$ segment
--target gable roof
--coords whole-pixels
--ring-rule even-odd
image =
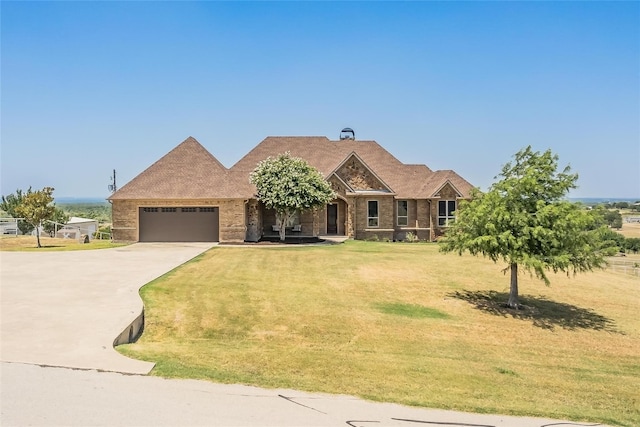
[[[327,179],[353,155],[360,161],[398,198],[414,199],[435,197],[440,188],[449,182],[461,197],[469,197],[473,186],[453,171],[433,171],[425,165],[403,164],[375,141],[349,140],[332,141],[325,137],[313,136],[308,137],[267,137],[228,170],[193,137],[188,138],[112,195],[108,200],[147,199],[207,199],[252,198],[255,194],[255,188],[249,181],[249,173],[254,170],[257,164],[268,157],[288,152],[293,156],[303,158]]]
[[[470,197],[473,186],[452,170],[440,170],[432,173],[430,177],[423,185],[421,189],[421,193],[426,195],[424,197],[428,198],[437,197],[437,195],[446,184],[450,184],[457,193],[457,197],[462,198],[466,198]]]
[[[462,197],[469,197],[472,186],[465,180],[453,171],[442,171],[434,172],[425,165],[412,165],[403,163],[392,155],[375,141],[353,140],[332,141],[325,137],[314,136],[310,137],[267,137],[229,169],[236,172],[241,171],[248,173],[256,167],[257,163],[269,157],[288,152],[293,156],[302,158],[317,169],[327,178],[354,153],[368,166],[371,171],[396,194],[396,198],[431,198],[443,181],[443,176],[451,181]]]
[[[193,137],[188,138],[133,179],[107,199],[112,200],[135,199],[189,199],[226,198],[233,190],[233,183],[229,182],[226,168]]]
[[[355,188],[351,183],[347,182],[339,176],[339,172],[350,160],[354,160],[359,163],[370,173],[374,180],[379,182],[379,184],[384,188],[372,191],[381,191],[391,193],[395,192],[384,181],[384,180],[379,177],[373,169],[368,166],[364,160],[360,158],[356,152],[351,152],[348,156],[344,158],[340,164],[329,174],[329,176],[334,175],[339,178],[342,182],[346,184],[350,191],[355,193],[363,190]],[[370,189],[365,191],[371,191]]]

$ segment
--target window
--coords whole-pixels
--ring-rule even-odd
[[[400,226],[407,226],[408,224],[408,202],[405,200],[401,200],[397,202],[397,225]]]
[[[177,208],[173,207],[162,207],[161,210],[161,212],[166,213],[172,213],[177,212]]]
[[[200,209],[199,207],[199,212],[215,212],[215,207],[201,207]]]
[[[184,212],[192,213],[196,212],[196,208],[194,207],[185,207],[181,208],[181,211]]]
[[[440,200],[438,203],[438,226],[447,226],[451,222],[455,221],[455,217],[454,213],[456,209],[456,200]]]
[[[144,209],[143,207],[143,212],[147,213],[158,212],[158,208],[156,207],[145,207]]]
[[[378,201],[368,201],[368,223],[367,223],[369,227],[378,227],[379,225],[378,206]]]

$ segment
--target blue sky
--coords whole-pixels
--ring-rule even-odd
[[[56,196],[107,197],[110,173],[115,167],[121,186],[186,138],[193,135],[228,168],[269,135],[323,135],[335,140],[343,127],[353,127],[358,139],[374,139],[405,163],[424,163],[433,169],[452,169],[484,190],[516,151],[530,144],[537,150],[551,149],[581,177],[573,197],[624,197],[640,199],[640,2],[23,2],[1,1],[1,29],[1,157],[0,194],[9,194],[17,188],[54,186]]]

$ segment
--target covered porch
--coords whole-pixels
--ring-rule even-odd
[[[327,236],[348,236],[348,229],[349,207],[345,200],[336,198],[321,209],[314,211],[298,212],[286,223],[286,237],[297,237],[301,238]],[[279,233],[275,210],[266,208],[263,204],[257,201],[251,201],[255,203],[248,203],[247,220],[247,241],[256,241],[262,238],[278,237]]]

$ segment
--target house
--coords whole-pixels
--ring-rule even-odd
[[[92,240],[95,233],[98,229],[99,225],[97,220],[89,218],[71,217],[67,223],[61,228],[56,230],[56,237],[75,239],[79,239],[83,235],[87,235],[90,240]]]
[[[342,235],[357,239],[404,240],[409,231],[422,240],[434,241],[445,231],[448,223],[453,220],[459,200],[470,198],[472,185],[452,170],[433,171],[424,165],[403,164],[375,141],[361,141],[350,138],[333,141],[325,137],[267,137],[230,168],[226,168],[194,138],[190,137],[176,147],[109,197],[112,207],[112,233],[115,241],[186,241],[255,242],[264,236],[277,234],[275,212],[264,207],[255,197],[255,189],[249,181],[249,175],[260,160],[286,152],[304,159],[318,170],[332,186],[338,197],[321,210],[295,215],[289,224],[288,234],[303,236]]]

